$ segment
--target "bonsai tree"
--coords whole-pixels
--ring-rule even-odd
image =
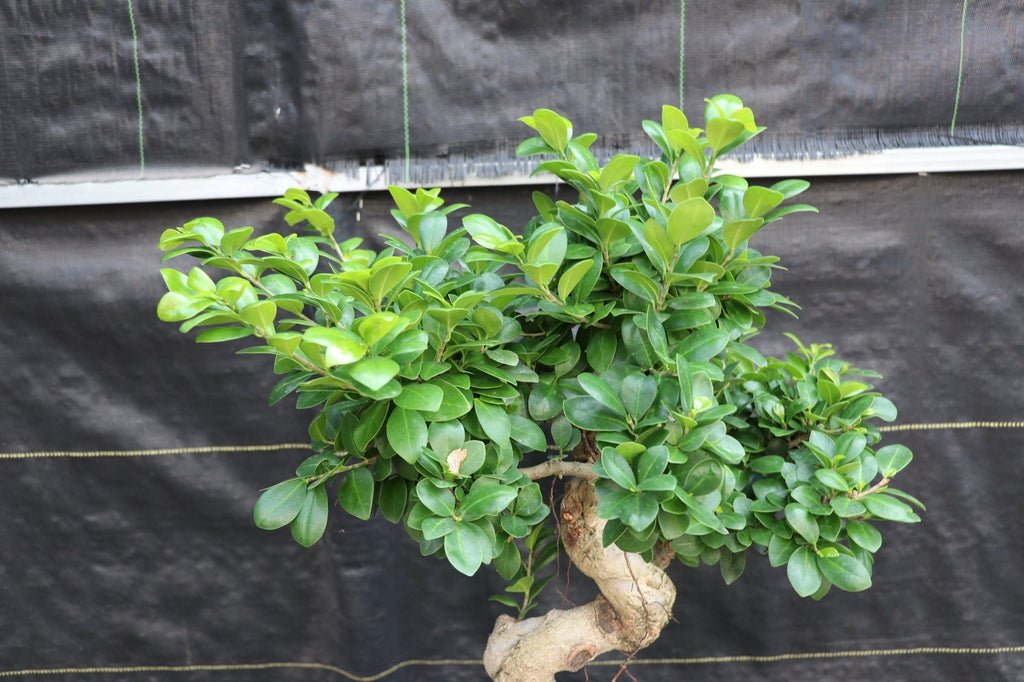
[[[280,380],[270,393],[271,404],[297,391],[297,408],[311,410],[312,453],[292,476],[266,489],[255,503],[255,523],[268,531],[288,526],[299,545],[312,546],[325,531],[332,499],[359,520],[379,515],[404,527],[426,556],[438,556],[469,577],[487,564],[510,584],[496,599],[514,612],[498,618],[484,657],[486,671],[495,680],[548,680],[613,649],[632,654],[654,641],[670,618],[676,592],[664,569],[670,562],[717,564],[727,585],[741,576],[750,550],[785,571],[799,596],[821,599],[833,588],[857,592],[871,586],[873,555],[882,544],[876,521],[917,522],[912,497],[890,485],[912,456],[904,445],[881,446],[876,420],[892,421],[896,408],[864,381],[879,376],[835,358],[831,346],[800,343],[783,358],[766,357],[748,343],[765,324],[765,309],[790,313],[796,304],[769,289],[777,258],[760,254],[748,244],[760,229],[790,214],[816,209],[788,202],[810,186],[804,180],[785,180],[766,187],[714,170],[717,159],[763,131],[737,97],[722,94],[707,100],[702,131],[671,105],[642,126],[660,151],[659,159],[618,153],[602,167],[589,150],[595,134],[576,134],[568,119],[543,108],[520,120],[538,133],[519,145],[518,154],[543,157],[536,171],[554,174],[579,194],[574,202],[533,193],[537,215],[517,233],[482,214],[468,214],[451,230],[451,214],[465,205],[445,206],[437,190],[390,188],[407,240],[388,238],[380,253],[361,248],[360,239],[339,240],[327,208],[334,196],[290,190],[274,202],[286,208],[285,221],[313,233],[254,235],[251,226],[226,230],[216,218],[202,217],[165,232],[159,242],[168,259],[186,254],[227,275],[215,280],[202,268],[161,270],[169,291],[158,303],[158,316],[185,331],[201,328],[197,342],[250,341],[242,352],[270,355]],[[600,587],[600,596],[583,606],[527,618],[561,551]]]

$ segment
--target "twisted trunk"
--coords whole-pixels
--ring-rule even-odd
[[[596,582],[601,593],[593,602],[568,610],[553,610],[545,615],[518,621],[507,615],[499,616],[484,653],[485,670],[497,682],[551,682],[557,672],[578,670],[598,655],[614,650],[632,653],[647,646],[655,640],[670,618],[676,591],[663,569],[671,555],[649,564],[637,555],[624,552],[614,546],[602,547],[602,534],[605,522],[597,516],[597,493],[589,480],[575,479],[569,483],[561,505],[563,547],[577,568]]]

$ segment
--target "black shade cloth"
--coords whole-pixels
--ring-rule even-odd
[[[467,580],[436,559],[424,559],[400,529],[381,521],[361,523],[335,509],[325,539],[311,550],[300,549],[285,532],[255,530],[250,514],[258,489],[286,477],[305,454],[287,451],[186,454],[148,457],[0,459],[0,671],[105,666],[319,662],[370,675],[406,659],[477,659],[500,607],[485,600],[502,586],[489,570]],[[274,380],[264,357],[235,357],[229,344],[198,346],[154,316],[161,290],[156,242],[161,230],[198,215],[216,215],[229,225],[282,225],[281,212],[267,202],[227,201],[190,204],[15,210],[0,213],[0,452],[125,450],[302,442],[308,413],[295,412],[290,399],[268,408],[264,398]],[[886,437],[911,446],[917,457],[900,482],[930,506],[922,525],[886,527],[870,592],[832,594],[821,604],[798,599],[783,573],[752,553],[746,576],[727,589],[714,569],[671,569],[679,590],[674,622],[640,658],[680,658],[937,647],[966,648],[1018,647],[1017,653],[888,655],[774,662],[637,665],[631,671],[641,680],[1024,680],[1024,598],[1020,448],[1024,429],[929,427]],[[762,251],[780,255],[790,270],[777,275],[776,288],[804,305],[800,321],[772,318],[759,346],[770,352],[788,348],[780,332],[791,329],[808,342],[835,341],[843,358],[886,374],[881,386],[900,408],[899,424],[1020,420],[1024,414],[1023,234],[1017,217],[1024,202],[1024,174],[993,173],[821,180],[807,194],[823,213],[790,217],[757,236]],[[342,680],[329,670],[247,670],[58,675],[65,680]],[[385,195],[366,195],[357,221],[358,196],[342,196],[332,207],[344,234],[369,236],[390,228]],[[527,188],[447,192],[516,228],[531,211]],[[403,668],[385,680],[481,680],[483,669],[470,665]],[[581,603],[593,588],[576,573],[567,595]],[[614,668],[594,668],[590,680],[610,679]],[[545,607],[563,603],[551,589]]]
[[[516,119],[538,107],[552,107],[572,117],[580,130],[600,131],[605,149],[647,146],[639,125],[643,118],[659,118],[662,103],[678,104],[682,80],[688,114],[700,126],[702,99],[724,91],[741,95],[770,130],[747,149],[785,157],[830,155],[890,147],[1024,142],[1024,5],[1014,0],[969,3],[964,21],[961,0],[750,2],[731,0],[708,2],[582,0],[495,2],[408,0],[406,15],[408,141],[404,127],[402,21],[399,1],[267,1],[135,0],[116,2],[14,0],[0,4],[0,179],[96,179],[137,176],[144,159],[146,175],[191,174],[243,164],[291,166],[308,162],[339,166],[374,160],[398,161],[399,178],[404,171],[405,142],[410,143],[412,179],[422,182],[458,175],[471,163],[478,175],[516,170],[513,149],[528,131]],[[139,148],[137,89],[141,92],[144,150]],[[680,60],[680,29],[685,35],[685,59]]]

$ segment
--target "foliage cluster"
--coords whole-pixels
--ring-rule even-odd
[[[877,376],[838,360],[829,345],[801,345],[783,358],[766,358],[747,342],[764,326],[766,308],[790,313],[795,304],[769,288],[777,259],[750,248],[749,241],[764,226],[812,206],[787,202],[809,187],[803,180],[785,180],[766,187],[715,170],[716,159],[763,131],[738,97],[724,94],[707,100],[703,129],[693,128],[681,110],[666,105],[660,122],[644,121],[644,129],[661,152],[657,159],[618,153],[601,166],[590,150],[595,134],[576,134],[567,118],[544,108],[521,120],[537,133],[519,146],[519,154],[544,156],[536,171],[551,173],[579,193],[575,202],[533,193],[537,214],[518,234],[483,214],[466,215],[450,230],[455,205],[445,206],[437,190],[391,188],[395,218],[410,240],[388,239],[379,253],[362,248],[358,238],[338,242],[327,207],[334,197],[290,190],[275,202],[287,208],[286,221],[313,234],[254,234],[251,226],[227,230],[214,218],[200,218],[166,231],[159,242],[167,257],[193,256],[207,269],[162,270],[168,288],[157,314],[187,331],[202,327],[198,342],[252,341],[243,353],[269,354],[280,380],[270,395],[271,404],[297,391],[297,407],[316,410],[309,429],[314,452],[289,479],[266,489],[255,506],[255,523],[266,530],[287,527],[302,546],[315,544],[326,528],[331,497],[359,520],[379,514],[405,527],[425,555],[440,555],[467,576],[489,563],[512,585],[499,600],[526,612],[544,583],[537,574],[558,552],[547,505],[530,464],[567,458],[585,461],[596,478],[605,542],[649,558],[666,544],[685,565],[718,564],[727,583],[740,576],[751,547],[786,569],[793,588],[802,596],[822,597],[832,586],[856,592],[870,586],[874,552],[882,545],[876,521],[914,522],[913,498],[889,485],[912,457],[903,445],[878,446],[880,434],[872,419],[894,420],[896,409],[864,380]],[[228,271],[215,281],[206,270]]]

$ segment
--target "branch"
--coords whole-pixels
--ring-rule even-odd
[[[861,499],[886,488],[891,479],[888,478],[884,478],[873,486],[863,491],[857,492],[851,492],[849,495],[850,499],[855,500]]]
[[[560,460],[549,460],[545,462],[532,467],[520,469],[522,473],[532,480],[536,480],[551,476],[563,477],[568,476],[579,478],[591,481],[596,480],[597,476],[591,463]]]

